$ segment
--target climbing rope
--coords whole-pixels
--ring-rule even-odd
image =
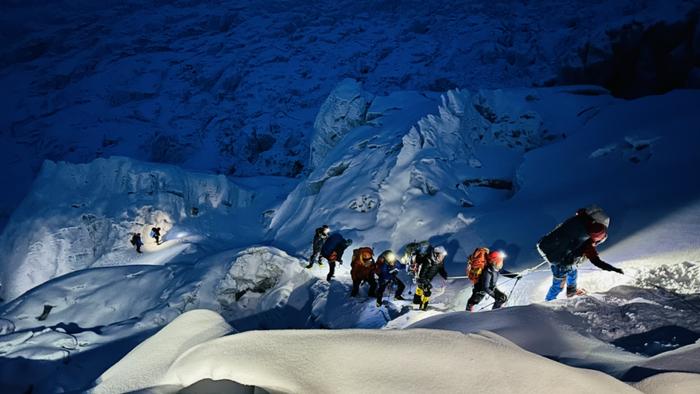
[[[549,262],[544,261],[539,264],[530,268],[524,270],[518,273],[517,273],[515,277],[510,278],[502,283],[504,285],[514,280],[515,280],[515,283],[508,294],[506,302],[509,300],[512,294],[520,279],[525,275],[531,273],[541,271],[545,271],[538,269]],[[495,301],[478,309],[479,312],[495,304]]]

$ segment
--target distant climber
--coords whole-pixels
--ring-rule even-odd
[[[161,229],[160,227],[154,227],[151,229],[150,236],[155,239],[157,245],[160,245]]]
[[[577,288],[577,268],[587,257],[592,264],[603,270],[616,272],[620,274],[624,274],[622,270],[611,265],[601,260],[598,254],[596,247],[607,239],[607,232],[610,220],[608,215],[600,208],[594,205],[586,208],[579,209],[575,215],[559,225],[549,233],[540,239],[537,245],[538,250],[544,259],[550,263],[553,276],[553,282],[545,298],[546,302],[555,299],[566,284],[567,289],[566,293],[568,298],[586,293],[582,290]]]
[[[324,224],[324,225],[316,229],[312,243],[312,254],[310,258],[309,263],[305,268],[312,268],[315,262],[320,266],[322,266],[322,262],[321,251],[323,245],[327,238],[330,231],[329,226]]]
[[[398,278],[397,256],[390,250],[385,251],[376,259],[375,270],[379,279],[379,286],[376,293],[377,307],[381,306],[384,292],[389,285],[396,284],[397,288],[394,297],[395,300],[404,300],[402,294],[405,288],[405,284]]]
[[[141,250],[142,245],[143,247],[143,241],[142,241],[140,233],[133,233],[132,237],[130,241],[133,246],[135,246],[136,250],[138,253],[142,253]]]
[[[324,243],[321,249],[321,256],[327,259],[329,264],[329,272],[326,279],[329,281],[334,277],[336,262],[342,263],[342,257],[346,248],[352,244],[352,240],[343,238],[343,236],[339,233],[332,233]]]
[[[469,261],[469,265],[472,269],[468,270],[468,276],[474,283],[471,297],[467,300],[466,311],[473,311],[474,306],[480,303],[486,295],[493,297],[495,301],[492,309],[498,309],[506,302],[508,298],[506,294],[496,287],[499,277],[499,272],[503,266],[505,255],[502,251],[490,251],[486,248],[477,248],[470,257]],[[517,274],[506,273],[504,276],[518,278]],[[477,275],[474,273],[479,265],[482,267]]]
[[[412,268],[416,274],[417,289],[414,295],[413,304],[419,304],[420,310],[426,310],[430,299],[432,286],[431,280],[439,273],[446,280],[448,275],[444,267],[444,260],[447,255],[447,252],[444,247],[440,246],[435,247],[429,246],[424,253],[419,249],[414,256]]]
[[[368,297],[375,297],[375,295],[377,284],[374,277],[375,271],[375,262],[373,258],[373,250],[369,247],[363,247],[354,249],[351,264],[351,277],[353,283],[351,293],[351,297],[358,296],[360,285],[364,282],[369,283]]]

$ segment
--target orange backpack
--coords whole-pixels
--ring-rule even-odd
[[[468,277],[474,284],[478,281],[486,264],[489,248],[479,247],[474,250],[474,251],[468,258],[468,262],[466,272]]]
[[[351,263],[351,266],[356,266],[354,265],[360,264],[365,267],[367,267],[371,264],[373,256],[373,252],[372,248],[368,247],[361,247],[353,250],[353,255]]]

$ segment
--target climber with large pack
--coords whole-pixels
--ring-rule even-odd
[[[392,250],[386,250],[377,258],[375,266],[375,271],[379,279],[379,287],[376,294],[377,298],[377,307],[381,306],[384,292],[389,285],[396,284],[397,288],[393,299],[403,301],[402,294],[405,288],[405,284],[398,277],[399,268],[396,266],[400,264],[397,257]]]
[[[375,271],[375,262],[373,256],[373,250],[369,247],[362,247],[353,250],[353,253],[351,263],[351,277],[353,283],[351,293],[351,297],[358,296],[360,285],[364,282],[369,283],[368,297],[375,297],[375,293],[377,285],[374,275]]]
[[[586,208],[579,209],[576,214],[560,224],[537,243],[537,249],[544,259],[551,264],[551,269],[553,276],[552,284],[545,298],[546,302],[555,299],[566,284],[566,297],[585,294],[585,290],[577,288],[577,268],[587,257],[593,265],[603,270],[616,272],[620,274],[624,274],[622,270],[611,265],[601,260],[598,254],[596,247],[607,239],[607,234],[610,218],[600,207],[593,205]]]
[[[473,285],[472,295],[467,302],[466,310],[472,312],[475,305],[479,304],[487,294],[495,299],[492,309],[498,309],[506,302],[508,298],[506,294],[496,287],[502,267],[506,256],[504,252],[496,250],[492,251],[484,247],[479,247],[474,250],[468,261],[467,270],[467,276],[472,281]],[[518,274],[505,272],[503,276],[514,278],[519,278]]]
[[[421,254],[425,254],[430,246],[430,243],[426,240],[422,241],[414,241],[406,245],[404,249],[404,252],[400,259],[400,263],[402,263],[410,274],[415,273],[415,259],[416,255]]]
[[[439,273],[446,280],[448,275],[444,267],[444,260],[447,255],[447,252],[444,247],[440,246],[435,247],[429,246],[423,254],[421,250],[417,250],[414,255],[412,268],[415,272],[417,287],[412,303],[419,305],[419,309],[426,310],[430,299],[432,286],[432,279]]]
[[[138,233],[133,233],[130,242],[135,248],[137,252],[138,253],[142,253],[141,248],[143,246],[143,242],[140,233],[136,232]]]
[[[309,263],[305,268],[312,268],[315,263],[317,263],[322,267],[322,263],[321,250],[323,245],[328,237],[330,230],[329,226],[324,224],[322,227],[316,228],[314,236],[312,242],[312,254],[310,258]]]
[[[326,279],[329,281],[334,277],[336,262],[342,263],[342,257],[346,248],[352,244],[352,240],[343,238],[343,236],[339,233],[331,233],[321,248],[321,256],[327,259],[329,264],[329,272]]]

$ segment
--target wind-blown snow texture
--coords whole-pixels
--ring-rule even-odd
[[[306,167],[316,112],[338,81],[348,77],[361,81],[368,90],[382,95],[397,90],[424,90],[442,92],[452,88],[495,88],[553,84],[594,83],[610,87],[618,95],[635,97],[676,87],[700,85],[696,19],[690,13],[696,1],[626,1],[595,2],[579,0],[514,2],[472,1],[379,1],[247,1],[223,2],[193,1],[158,2],[118,1],[4,1],[0,18],[0,85],[5,88],[0,103],[0,129],[2,133],[2,184],[14,184],[15,192],[4,195],[0,212],[6,218],[23,196],[44,159],[88,162],[97,157],[120,155],[233,175],[296,175]]]

